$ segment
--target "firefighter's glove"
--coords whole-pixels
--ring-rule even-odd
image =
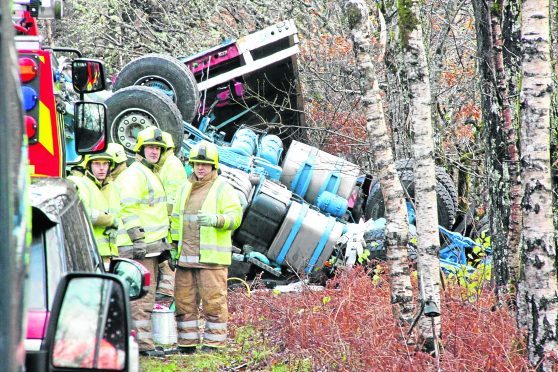
[[[201,226],[205,226],[218,227],[218,224],[219,220],[218,215],[210,213],[207,213],[199,212],[197,216],[197,220],[199,225]]]
[[[134,259],[138,260],[142,260],[144,259],[147,252],[146,246],[145,239],[140,239],[133,242],[132,253],[133,260]]]
[[[178,242],[173,241],[171,244],[170,256],[168,262],[170,267],[174,272],[178,264]]]
[[[178,263],[178,260],[176,259],[171,255],[168,260],[168,264],[171,270],[174,271],[176,270],[176,267]]]
[[[115,242],[116,242],[117,237],[118,233],[118,229],[117,229],[113,227],[106,227],[103,233],[104,235],[109,237],[110,241]]]

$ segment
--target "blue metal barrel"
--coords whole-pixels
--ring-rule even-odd
[[[329,191],[323,191],[318,197],[316,202],[316,206],[323,212],[332,216],[337,217],[342,217],[347,210],[348,206],[348,201],[342,197]]]
[[[248,156],[252,156],[255,152],[257,144],[258,139],[258,135],[252,130],[247,128],[242,128],[237,130],[231,142],[230,150],[236,153],[241,154]]]
[[[261,138],[259,147],[258,156],[266,160],[274,165],[278,165],[280,157],[282,153],[283,149],[283,145],[282,141],[278,136],[274,135],[266,135]]]

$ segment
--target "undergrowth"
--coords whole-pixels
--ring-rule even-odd
[[[421,370],[436,370],[436,361],[434,357],[420,351],[414,346],[407,346],[403,340],[408,330],[399,327],[393,319],[388,284],[383,274],[373,281],[368,273],[362,267],[340,272],[328,282],[325,290],[282,294],[271,291],[254,291],[249,298],[241,289],[229,294],[229,309],[231,313],[230,329],[231,337],[249,328],[253,333],[250,337],[268,345],[269,353],[246,369],[253,370],[318,370],[322,371]],[[473,298],[463,295],[462,287],[450,285],[442,292],[442,354],[440,358],[440,368],[445,371],[479,370],[508,371],[522,371],[531,369],[526,357],[524,337],[517,329],[513,313],[505,307],[499,307],[490,288],[476,288],[478,294]]]

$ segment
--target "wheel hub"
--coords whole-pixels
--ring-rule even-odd
[[[176,94],[172,85],[169,81],[159,76],[148,76],[136,81],[135,85],[140,85],[153,88],[159,90],[170,98],[176,103]]]
[[[113,141],[122,144],[128,151],[132,151],[137,141],[137,136],[140,131],[152,125],[159,127],[157,123],[151,115],[145,111],[138,109],[133,109],[131,110],[127,110],[121,113],[115,120],[115,124],[113,127]]]

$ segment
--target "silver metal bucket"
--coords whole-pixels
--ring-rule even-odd
[[[154,309],[152,313],[152,330],[153,342],[165,345],[175,344],[177,341],[177,327],[175,318],[175,314],[173,310],[160,310]]]

